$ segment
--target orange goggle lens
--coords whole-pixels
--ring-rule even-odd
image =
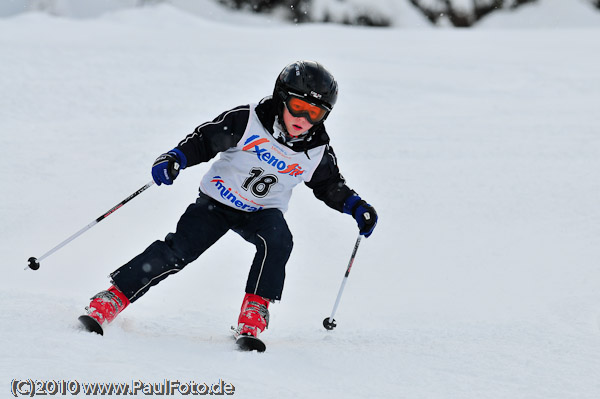
[[[308,119],[308,121],[314,124],[319,122],[323,119],[327,112],[327,110],[315,105],[309,103],[301,99],[296,97],[290,96],[287,102],[287,107],[289,111],[293,116],[298,117],[304,117]]]

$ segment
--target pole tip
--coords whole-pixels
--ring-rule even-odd
[[[329,330],[333,330],[337,325],[335,319],[330,319],[330,317],[326,317],[323,321],[323,325],[325,329]]]
[[[28,260],[28,265],[30,269],[34,270],[38,270],[40,266],[40,264],[37,259],[38,258],[32,257],[31,256]]]

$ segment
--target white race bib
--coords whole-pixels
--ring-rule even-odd
[[[295,152],[276,141],[273,137],[262,125],[255,112],[256,104],[251,104],[249,120],[243,136],[236,146],[225,151],[220,154],[220,159],[213,163],[210,170],[204,175],[200,187],[203,193],[223,204],[242,211],[253,212],[263,209],[272,208],[278,208],[284,213],[287,209],[292,190],[298,183],[309,181],[322,158],[325,150],[325,146],[321,146],[308,150],[308,156],[303,152]]]

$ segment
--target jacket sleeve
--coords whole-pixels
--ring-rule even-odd
[[[176,148],[183,152],[187,160],[187,167],[195,165],[210,160],[219,153],[237,145],[244,133],[248,123],[250,112],[250,108],[247,104],[232,109],[221,114],[211,122],[207,122],[199,126],[183,140],[178,144]]]
[[[327,145],[325,152],[321,161],[314,173],[311,180],[305,184],[313,190],[314,196],[330,207],[340,212],[343,212],[343,206],[346,199],[350,196],[356,193],[346,185],[345,180],[339,170],[337,163],[337,159],[331,147]]]

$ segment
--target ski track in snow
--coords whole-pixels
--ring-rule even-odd
[[[479,30],[383,30],[321,25],[264,27],[215,23],[164,6],[104,15],[98,19],[79,21],[33,14],[0,20],[0,125],[2,202],[0,206],[3,279],[0,283],[0,395],[8,397],[12,379],[77,380],[81,382],[159,382],[165,379],[214,383],[221,379],[236,386],[235,398],[522,398],[600,398],[600,210],[600,148],[598,106],[600,102],[600,36],[597,29]],[[107,274],[174,228],[178,217],[194,198],[206,164],[185,170],[172,187],[152,187],[78,239],[45,260],[38,271],[23,271],[28,257],[42,254],[148,182],[153,158],[172,147],[194,127],[236,105],[257,101],[271,91],[276,74],[289,62],[304,58],[321,60],[340,81],[340,98],[327,124],[342,171],[350,186],[376,207],[381,220],[372,237],[361,244],[337,314],[338,328],[328,333],[320,324],[331,310],[356,237],[355,221],[324,206],[304,187],[297,187],[286,216],[295,239],[282,302],[271,307],[271,326],[263,335],[268,351],[262,354],[237,352],[228,328],[237,318],[253,248],[231,232],[185,270],[161,283],[119,316],[102,337],[80,331],[76,320],[91,296],[109,285]]]

